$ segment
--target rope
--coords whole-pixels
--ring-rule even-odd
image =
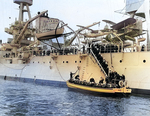
[[[4,64],[0,62],[0,64],[1,64],[8,68],[17,70],[21,70],[25,68],[28,63],[24,66],[22,67],[24,68],[17,69],[10,67],[9,67]],[[31,60],[34,58],[33,56]]]
[[[4,65],[6,67],[11,69],[20,70],[24,69],[25,66],[27,65],[27,64],[24,66],[22,67],[24,68],[19,69],[17,69],[7,66],[4,64],[0,62],[0,64]]]
[[[54,60],[55,64],[55,65],[59,74],[62,79],[62,80],[66,81],[62,76],[59,70],[55,61]]]
[[[4,64],[0,62],[0,64],[1,64],[8,68],[16,70],[21,70],[20,77],[21,77],[23,69],[28,65],[28,63],[24,66],[22,67],[24,68],[18,69],[14,69],[16,68],[9,67]],[[31,60],[34,58],[33,56]]]
[[[23,69],[28,65],[26,64],[22,69],[20,74],[20,78],[21,77]],[[35,57],[34,55],[31,60]]]

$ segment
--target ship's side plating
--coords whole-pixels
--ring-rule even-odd
[[[94,58],[93,59],[92,55],[86,54],[82,54],[78,53],[80,54],[61,55],[52,54],[49,56],[32,56],[28,62],[27,64],[18,63],[20,62],[17,58],[2,58],[0,60],[0,73],[2,78],[8,79],[12,78],[12,80],[14,79],[19,80],[24,79],[28,79],[32,81],[40,80],[47,81],[60,82],[65,83],[70,77],[70,72],[76,72],[80,74],[81,75],[80,79],[89,81],[91,79],[89,78],[94,78],[97,83],[98,83],[101,78],[105,78],[105,77]],[[10,60],[10,59],[11,59],[11,63]]]
[[[9,78],[8,77],[12,77],[14,79],[21,79],[23,78],[28,79],[34,82],[40,80],[44,82],[45,80],[45,83],[49,81],[58,83],[62,82],[63,85],[65,85],[65,81],[67,81],[70,77],[69,73],[71,72],[75,72],[78,70],[79,75],[81,75],[80,79],[83,81],[85,80],[89,81],[91,79],[89,78],[94,78],[97,83],[98,83],[100,79],[105,77],[92,55],[88,54],[81,54],[59,55],[55,55],[51,54],[50,56],[35,56],[31,57],[29,62],[26,64],[21,64],[23,63],[18,64],[18,60],[14,58],[12,62],[13,63],[7,62],[10,60],[5,58],[1,58],[0,63],[0,73],[2,78],[6,77],[8,80]],[[124,74],[128,83],[128,86],[134,90],[131,92],[140,93],[144,93],[149,94],[150,88],[150,76],[149,78],[150,72],[150,52],[127,52],[125,53],[102,53],[103,58],[108,62],[108,65],[110,69],[117,72],[121,75],[122,74]]]
[[[78,64],[76,63],[75,62],[75,61],[79,62],[78,60],[78,56],[76,55],[52,55],[48,56],[32,56],[28,62],[29,63],[23,64],[18,62],[21,62],[16,58],[11,59],[12,60],[10,63],[10,59],[3,58],[1,58],[0,63],[0,73],[2,78],[6,77],[5,78],[7,79],[14,80],[14,79],[18,80],[25,79],[21,81],[34,81],[34,82],[39,80],[47,82],[49,81],[56,82],[62,82],[62,84],[66,82],[65,81],[69,79],[69,72],[72,71],[76,70]]]
[[[120,74],[124,74],[128,83],[129,87],[131,87],[135,93],[141,93],[150,94],[150,76],[150,52],[129,52],[125,53],[104,53],[102,54],[104,58],[105,58],[108,63],[109,67],[111,67]]]

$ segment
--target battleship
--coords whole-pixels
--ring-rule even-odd
[[[47,11],[39,12],[37,16],[31,18],[29,8],[32,4],[33,0],[14,0],[14,3],[16,3],[20,6],[19,13],[19,19],[15,21],[15,23],[8,28],[5,28],[5,32],[12,35],[13,39],[4,44],[1,45],[0,54],[0,75],[1,79],[8,80],[13,80],[17,81],[34,83],[38,84],[65,87],[67,87],[66,83],[70,78],[70,74],[77,73],[79,76],[80,81],[90,82],[93,78],[95,83],[99,83],[103,79],[103,85],[107,85],[115,87],[120,86],[124,83],[132,89],[132,93],[141,94],[150,94],[150,79],[149,75],[150,63],[149,59],[150,55],[149,48],[149,29],[145,30],[142,29],[142,23],[145,22],[138,18],[138,17],[142,17],[144,20],[149,21],[149,12],[140,11],[144,5],[149,5],[149,0],[141,0],[140,5],[136,4],[135,0],[131,2],[131,0],[126,0],[126,6],[125,13],[130,15],[130,18],[124,20],[117,23],[107,20],[102,20],[111,26],[106,25],[103,30],[93,30],[89,28],[101,22],[97,22],[87,26],[77,25],[81,28],[75,31],[69,27],[69,26],[59,19],[53,18],[48,17]],[[24,12],[28,12],[29,20],[24,22],[23,17]],[[64,44],[58,42],[58,37],[64,37]],[[147,46],[141,46],[140,42],[147,40]],[[72,31],[64,34],[64,27],[68,28]],[[32,23],[36,19],[36,28],[33,28]],[[77,45],[73,43],[76,38],[78,38],[79,42]],[[107,78],[110,77],[116,82],[113,86],[111,80]],[[84,37],[84,41],[80,41],[79,35]],[[72,35],[70,39],[66,41],[66,37]],[[147,32],[147,38],[142,37]],[[88,30],[88,33],[84,33],[83,30]],[[127,83],[125,83],[122,79],[123,76]],[[56,39],[56,43],[52,42],[53,39]],[[117,78],[122,78],[118,81],[116,81]],[[137,16],[137,19],[133,17]]]

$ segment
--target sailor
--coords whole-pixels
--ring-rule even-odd
[[[115,46],[114,50],[116,51],[114,52],[118,52],[118,46]]]
[[[91,43],[88,43],[88,53],[90,53],[90,49]]]
[[[90,86],[94,86],[95,82],[94,78],[90,78]]]
[[[102,84],[104,80],[101,76],[101,80],[98,82]]]
[[[105,69],[106,74],[108,75],[109,71],[109,68],[107,66]]]
[[[101,53],[104,53],[104,49],[105,49],[103,44],[102,46],[101,44]]]
[[[79,77],[79,75],[76,75],[75,78],[76,80],[80,80]]]
[[[122,80],[125,81],[125,77],[122,73]]]
[[[107,78],[105,80],[107,84],[110,82],[109,77],[105,77]]]
[[[74,73],[70,72],[70,79],[73,79],[73,74]]]
[[[6,52],[6,54],[6,59],[8,56]]]
[[[119,52],[121,52],[122,47],[120,45],[119,48]]]
[[[142,45],[141,51],[144,51],[145,45]]]
[[[40,56],[42,56],[42,51],[40,51]]]
[[[4,80],[6,80],[6,76],[4,76]]]
[[[45,51],[43,51],[43,56],[45,56]]]
[[[83,54],[85,54],[85,46],[83,44]]]
[[[77,50],[78,51],[75,47],[75,54],[77,54]]]
[[[33,55],[36,55],[36,51],[33,51]]]
[[[95,84],[95,81],[93,77],[92,79],[91,77],[90,82],[94,82]]]
[[[115,46],[113,45],[111,45],[111,52],[113,53],[115,49]]]

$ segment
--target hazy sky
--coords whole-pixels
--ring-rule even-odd
[[[58,18],[66,23],[72,28],[75,30],[79,28],[75,25],[81,25],[85,26],[94,23],[92,22],[96,22],[101,21],[100,29],[101,28],[103,28],[105,24],[102,20],[105,19],[110,20],[114,22],[119,22],[127,17],[122,14],[119,14],[114,12],[114,11],[122,9],[125,7],[125,0],[33,0],[33,4],[34,5],[30,6],[31,15],[32,17],[36,15],[38,11],[41,11],[48,10],[49,17]],[[0,39],[2,39],[4,43],[5,42],[7,41],[7,38],[11,38],[13,36],[9,36],[6,32],[5,34],[4,29],[6,27],[9,27],[9,24],[13,23],[15,20],[15,18],[18,18],[19,12],[18,7],[20,6],[14,3],[13,4],[13,0],[0,0],[0,12],[1,16],[0,27]],[[94,28],[99,28],[98,26]]]

